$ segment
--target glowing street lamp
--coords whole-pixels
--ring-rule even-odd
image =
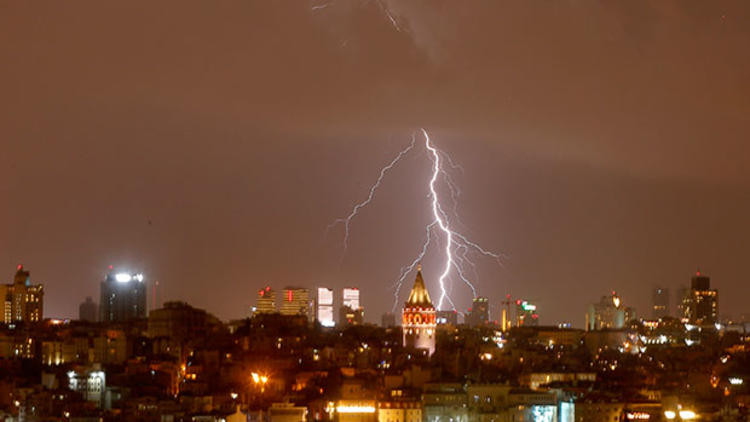
[[[261,392],[261,393],[265,391],[265,386],[269,380],[269,377],[266,375],[262,375],[255,372],[251,373],[252,380],[256,387],[260,386]]]

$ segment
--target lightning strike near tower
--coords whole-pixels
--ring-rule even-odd
[[[476,280],[478,274],[475,264],[471,258],[471,253],[494,259],[498,264],[502,265],[502,255],[489,250],[470,240],[467,236],[454,230],[454,223],[458,222],[457,206],[461,192],[448,170],[464,169],[453,162],[450,156],[433,145],[426,130],[421,128],[425,149],[432,164],[430,177],[427,183],[428,198],[432,219],[425,227],[425,237],[421,247],[414,258],[402,268],[394,284],[394,299],[393,310],[395,311],[399,303],[400,290],[406,278],[424,258],[429,251],[434,237],[442,239],[441,247],[443,258],[442,271],[438,280],[440,294],[437,309],[441,310],[446,303],[452,310],[456,310],[455,304],[450,296],[448,282],[452,280],[458,280],[470,288],[473,298],[477,296],[476,288],[467,275],[469,267]],[[351,212],[346,217],[335,220],[329,227],[329,229],[338,224],[344,224],[344,253],[348,246],[351,222],[361,209],[370,204],[387,173],[415,146],[415,138],[412,137],[411,143],[404,149],[387,165],[381,169],[379,177],[371,187],[367,198],[354,206]],[[441,181],[447,186],[450,196],[450,207],[446,208],[439,193],[438,185]]]

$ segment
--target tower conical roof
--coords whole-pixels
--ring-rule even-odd
[[[425,308],[428,307],[433,307],[430,297],[425,285],[421,272],[421,265],[418,270],[414,284],[407,301],[406,306],[412,307],[416,306]]]

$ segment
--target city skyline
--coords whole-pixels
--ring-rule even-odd
[[[182,300],[227,319],[243,316],[258,290],[268,284],[326,285],[336,290],[351,284],[362,286],[367,320],[374,322],[394,304],[391,287],[405,262],[419,249],[431,216],[424,186],[431,173],[429,157],[420,149],[396,167],[352,227],[349,248],[342,262],[341,233],[324,229],[365,197],[376,176],[421,127],[462,169],[453,174],[462,192],[457,210],[461,232],[485,247],[508,255],[502,264],[478,262],[477,294],[489,297],[494,308],[507,293],[539,305],[541,322],[580,321],[587,305],[614,289],[641,314],[647,314],[653,285],[680,286],[697,266],[709,271],[717,289],[735,293],[721,297],[721,312],[736,316],[744,312],[747,240],[750,236],[750,173],[746,138],[750,59],[744,50],[750,41],[749,6],[744,2],[625,5],[600,3],[586,10],[571,1],[552,8],[537,4],[442,4],[439,13],[423,3],[388,1],[388,15],[373,1],[356,7],[340,3],[314,9],[307,3],[248,2],[230,10],[187,2],[165,4],[165,21],[155,22],[133,7],[84,1],[75,5],[12,3],[1,14],[0,83],[5,100],[0,105],[0,189],[9,205],[0,208],[0,270],[24,263],[45,286],[48,314],[73,318],[85,296],[98,297],[98,281],[109,263],[160,281],[160,301]],[[426,281],[433,284],[443,268],[440,255],[423,259]],[[455,291],[459,310],[469,308],[471,293]]]

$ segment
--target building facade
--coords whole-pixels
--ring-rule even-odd
[[[147,288],[142,274],[132,274],[121,272],[119,273],[109,273],[101,283],[100,288],[100,316],[99,321],[104,322],[121,322],[147,317]]]
[[[710,288],[710,278],[698,270],[691,280],[691,286],[684,300],[683,312],[684,312],[683,318],[692,324],[697,325],[708,325],[716,323],[718,319],[718,290]]]
[[[276,312],[276,293],[270,286],[266,286],[258,291],[258,295],[256,299],[256,305],[253,310],[253,314],[265,314],[272,313]]]
[[[660,287],[654,287],[652,294],[652,319],[658,319],[666,317],[670,315],[670,293],[669,289]]]
[[[466,317],[466,324],[473,327],[485,325],[489,320],[489,305],[488,298],[479,296],[481,297],[475,297],[472,302],[472,306],[469,311]]]
[[[3,313],[2,314],[4,323],[9,324],[16,322],[40,322],[43,318],[43,297],[44,293],[42,284],[31,284],[29,271],[25,270],[23,266],[19,265],[12,284],[6,284],[0,285],[0,298],[2,302]]]
[[[79,305],[79,320],[83,321],[92,322],[97,322],[99,314],[99,309],[97,303],[93,301],[91,297],[86,297],[86,300]]]
[[[315,307],[316,320],[324,327],[332,327],[335,325],[334,316],[334,306],[333,289],[322,287],[318,287],[317,291]]]
[[[308,318],[312,317],[310,294],[309,290],[305,288],[293,287],[286,287],[284,290],[284,295],[281,301],[279,310],[282,315],[303,315]]]

